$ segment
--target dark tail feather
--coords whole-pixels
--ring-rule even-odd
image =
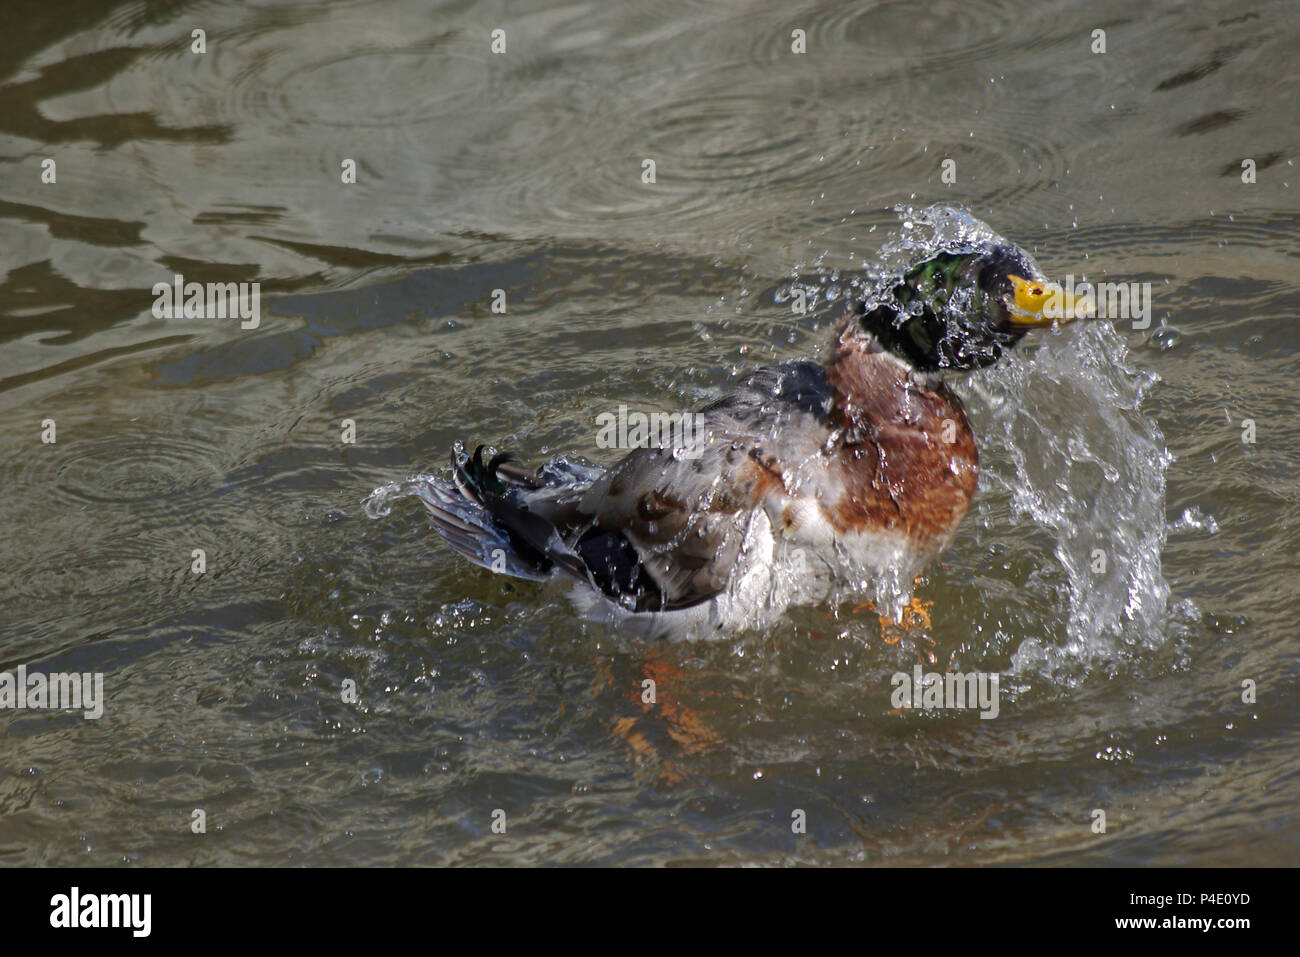
[[[529,511],[526,505],[518,501],[518,492],[541,488],[543,482],[508,463],[509,455],[497,455],[484,464],[480,445],[471,456],[452,454],[452,473],[455,489],[433,480],[426,486],[430,494],[420,493],[438,530],[453,548],[482,567],[526,578],[543,579],[557,566],[574,577],[590,581],[588,570],[581,558],[564,542],[555,526],[542,516]]]
[[[428,510],[433,526],[454,550],[478,566],[500,573],[531,580],[545,580],[550,574],[552,564],[533,555],[526,555],[517,550],[509,535],[495,523],[486,508],[463,495],[456,486],[429,478],[416,493]]]

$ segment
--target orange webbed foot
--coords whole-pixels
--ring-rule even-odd
[[[856,614],[867,610],[875,613],[880,623],[882,640],[888,645],[897,645],[902,637],[913,632],[918,633],[918,644],[925,647],[918,647],[917,651],[919,663],[934,663],[936,659],[933,650],[935,643],[931,635],[933,601],[914,596],[907,602],[899,621],[894,621],[891,617],[879,614],[874,603],[866,602],[856,605],[853,610]]]

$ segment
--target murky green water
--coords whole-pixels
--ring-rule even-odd
[[[1126,3],[410,3],[12,3],[0,52],[1,419],[0,669],[104,672],[104,717],[29,711],[0,713],[0,860],[12,864],[340,864],[765,862],[1291,864],[1300,860],[1297,414],[1297,37],[1293,4],[1189,3],[1148,10]],[[754,364],[819,352],[828,319],[792,316],[779,291],[794,274],[851,277],[899,226],[893,204],[959,203],[1032,252],[1050,274],[1153,284],[1153,329],[1087,324],[1034,335],[1007,365],[962,382],[986,463],[980,494],[945,562],[918,586],[933,619],[895,641],[866,609],[799,609],[776,629],[702,646],[646,646],[578,620],[558,589],[493,577],[455,558],[409,499],[373,520],[361,504],[373,488],[443,466],[453,440],[487,441],[534,461],[569,452],[597,460],[595,415],[618,408],[685,410],[717,396]],[[890,713],[889,674],[931,654],[940,668],[999,670],[1006,676],[999,719]],[[193,282],[262,282],[262,321],[154,318],[152,286],[180,273]],[[1110,577],[1088,577],[1095,542],[1112,557]],[[660,689],[654,707],[640,704],[645,677]],[[207,834],[190,833],[193,809],[206,810]],[[792,810],[807,812],[807,834],[791,833]],[[493,289],[507,290],[508,312],[491,311]],[[1258,702],[1242,703],[1242,680],[1257,682]]]

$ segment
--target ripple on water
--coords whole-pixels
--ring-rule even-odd
[[[1026,17],[1022,7],[1006,0],[939,0],[920,7],[899,3],[830,5],[808,17],[809,49],[838,47],[846,44],[871,60],[907,64],[917,70],[932,70],[937,60],[949,64],[984,58],[1004,45],[1008,35],[1015,35],[1024,47],[1040,44],[1051,28],[1047,18]]]
[[[11,594],[24,596],[27,605],[11,614],[11,626],[23,620],[22,633],[38,636],[50,629],[93,629],[115,619],[122,609],[159,601],[180,587],[194,587],[201,579],[189,573],[193,548],[216,549],[212,524],[221,524],[208,497],[224,478],[218,449],[199,438],[145,432],[134,422],[115,435],[79,435],[77,424],[60,422],[57,444],[19,451],[6,462],[13,481],[29,491],[25,501],[39,503],[35,519],[3,516],[12,526],[9,545],[25,558],[20,572],[9,581]]]
[[[292,128],[372,129],[422,123],[444,113],[445,104],[481,94],[488,76],[486,46],[452,42],[458,36],[404,10],[378,20],[360,10],[337,10],[300,15],[269,24],[253,21],[225,29],[219,21],[208,28],[207,53],[193,57],[188,44],[169,43],[150,48],[146,59],[155,61],[147,75],[152,101],[171,104],[179,115],[207,114],[236,128],[262,127],[279,133]],[[312,18],[310,51],[301,49],[304,33],[293,28]]]
[[[156,502],[163,508],[170,499],[189,494],[201,494],[222,477],[218,448],[196,438],[127,431],[113,435],[77,436],[75,426],[61,425],[57,443],[17,453],[9,463],[24,487],[48,489],[57,504],[68,506],[112,506]]]
[[[141,435],[123,435],[70,442],[53,478],[54,490],[59,497],[74,503],[105,504],[128,504],[162,499],[189,491],[198,491],[221,476],[215,448],[195,440]]]

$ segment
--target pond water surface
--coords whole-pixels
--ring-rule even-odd
[[[19,3],[0,56],[0,469],[0,668],[104,673],[104,716],[18,710],[0,715],[0,861],[10,864],[282,865],[618,863],[1123,864],[1300,863],[1299,416],[1300,206],[1294,197],[1300,51],[1293,4],[1068,2],[305,3],[223,2]],[[946,559],[916,586],[931,621],[894,631],[854,603],[794,610],[773,628],[691,646],[640,643],[578,619],[559,588],[491,576],[454,556],[410,498],[366,509],[372,491],[422,472],[443,474],[453,442],[488,443],[536,463],[562,453],[602,463],[595,416],[618,409],[686,411],[717,397],[757,364],[824,353],[832,315],[790,311],[791,280],[837,289],[934,203],[959,206],[1032,252],[1049,275],[1152,284],[1152,323],[1083,323],[1033,334],[1006,364],[954,382],[973,418],[985,467],[976,501]],[[890,675],[918,663],[1003,674],[1000,714],[890,712]],[[154,317],[152,287],[178,274],[197,282],[261,282],[261,322]]]

